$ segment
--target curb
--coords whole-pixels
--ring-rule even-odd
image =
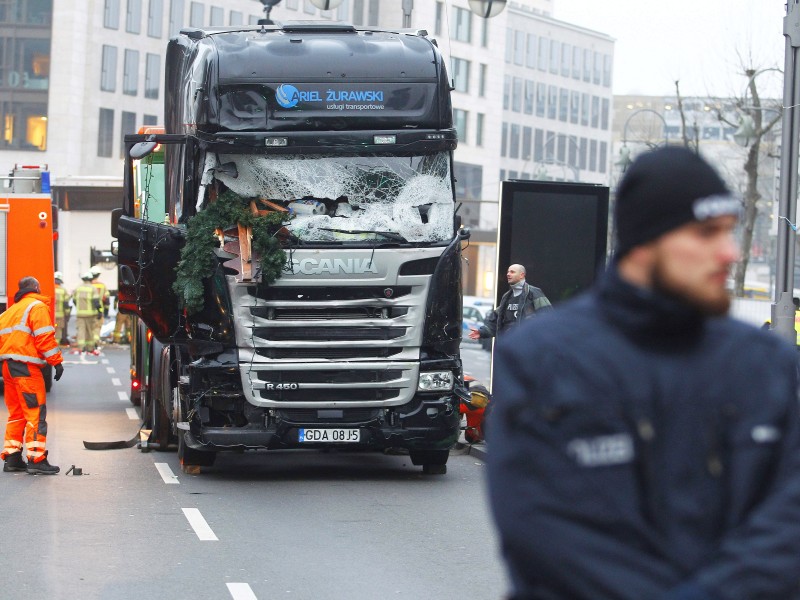
[[[486,460],[487,452],[486,443],[467,444],[460,442],[456,442],[455,448],[459,450],[466,450],[465,454],[472,456],[480,460],[484,461]]]

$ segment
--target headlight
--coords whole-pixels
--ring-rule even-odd
[[[418,387],[418,391],[436,391],[451,390],[453,386],[453,375],[451,371],[438,371],[434,372],[424,372],[420,373]]]

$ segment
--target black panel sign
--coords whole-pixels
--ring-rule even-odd
[[[502,190],[498,233],[497,302],[507,289],[505,274],[510,264],[521,264],[526,267],[528,282],[542,289],[552,303],[556,304],[589,287],[605,263],[608,219],[608,188],[591,184],[582,184],[513,180],[502,182]]]

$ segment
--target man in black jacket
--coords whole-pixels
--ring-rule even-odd
[[[618,235],[617,253],[608,271],[591,290],[546,317],[527,322],[500,340],[495,363],[494,411],[489,424],[488,475],[491,501],[516,600],[785,600],[800,598],[800,420],[797,397],[796,350],[778,337],[725,316],[730,303],[725,287],[730,266],[740,258],[733,234],[740,208],[714,170],[695,153],[672,146],[642,155],[629,169],[619,187],[615,217]]]
[[[519,264],[509,266],[507,273],[507,281],[509,285],[509,289],[502,297],[498,307],[486,315],[484,325],[479,328],[470,328],[469,339],[491,338],[506,333],[509,329],[540,312],[548,311],[553,307],[541,289],[530,285],[526,281],[526,270],[524,266]]]

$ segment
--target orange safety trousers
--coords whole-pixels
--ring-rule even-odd
[[[46,394],[44,378],[38,365],[16,361],[6,360],[3,364],[4,396],[9,415],[5,432],[4,445],[0,458],[5,459],[9,454],[22,451],[23,438],[27,449],[28,462],[37,463],[46,458],[46,436],[47,432],[46,413]]]

